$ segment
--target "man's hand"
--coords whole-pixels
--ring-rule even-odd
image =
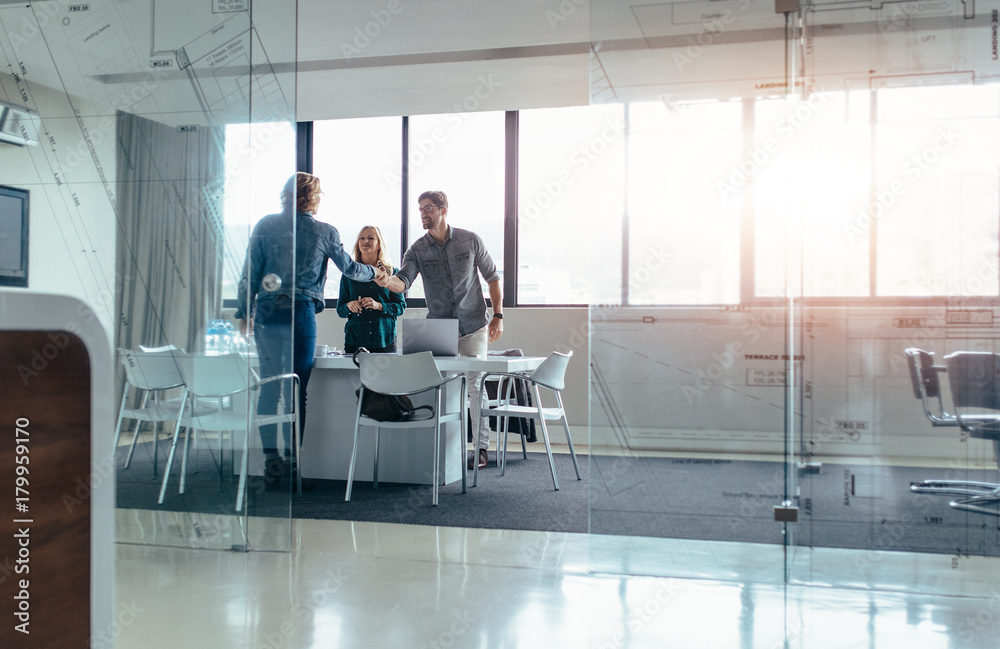
[[[248,339],[252,333],[253,329],[253,319],[252,318],[248,319],[241,319],[237,320],[238,329],[240,333],[243,337]]]
[[[370,297],[364,297],[359,300],[360,304],[363,309],[371,309],[379,311],[383,310],[383,305],[379,302]]]
[[[491,318],[488,331],[489,335],[489,341],[490,343],[498,341],[503,333],[503,320],[499,318]]]
[[[388,280],[390,276],[388,272],[383,268],[379,267],[373,267],[375,272],[375,276],[374,280],[378,285],[382,287],[386,287]]]

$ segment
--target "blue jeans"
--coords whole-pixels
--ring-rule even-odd
[[[316,304],[310,300],[296,300],[293,308],[259,309],[254,325],[254,333],[259,359],[262,379],[291,372],[299,376],[298,420],[301,432],[305,430],[307,385],[313,368],[316,340]],[[276,414],[280,398],[284,395],[286,412],[292,396],[290,380],[270,383],[261,388],[257,408],[258,415]],[[277,436],[277,425],[260,426],[260,435],[265,457],[278,457]],[[292,456],[291,429],[290,424],[282,424],[282,431],[285,457]]]

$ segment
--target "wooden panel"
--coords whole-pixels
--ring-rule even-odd
[[[3,649],[88,647],[90,637],[90,561],[91,539],[90,361],[82,340],[65,332],[4,331],[0,333],[0,547],[0,645]]]

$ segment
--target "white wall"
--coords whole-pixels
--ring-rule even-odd
[[[735,312],[716,308],[635,309],[598,311],[591,315],[591,358],[596,377],[601,376],[620,421],[610,415],[596,382],[592,392],[592,443],[617,447],[679,451],[782,454],[786,449],[786,426],[795,430],[791,452],[797,456],[804,450],[818,458],[847,457],[906,462],[916,459],[943,465],[996,467],[991,445],[980,440],[964,440],[957,428],[933,428],[913,394],[904,349],[913,346],[934,352],[939,365],[947,353],[968,350],[997,352],[997,310],[991,307],[954,308],[936,307],[815,307],[798,311],[794,337],[794,391],[786,391],[788,334],[785,309],[749,306]],[[951,408],[946,384],[945,406]]]
[[[115,115],[94,115],[93,106],[85,100],[35,84],[25,83],[26,76],[17,81],[8,74],[0,74],[1,95],[20,97],[23,90],[28,98],[27,105],[42,118],[38,146],[26,147],[0,144],[0,184],[30,190],[28,291],[69,295],[82,300],[96,313],[106,331],[113,332],[114,315],[116,225],[112,192],[115,177]],[[19,292],[25,289],[4,289]]]

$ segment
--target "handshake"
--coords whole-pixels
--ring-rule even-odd
[[[380,262],[378,265],[373,267],[375,274],[374,282],[382,287],[386,287],[392,275],[388,271]]]

